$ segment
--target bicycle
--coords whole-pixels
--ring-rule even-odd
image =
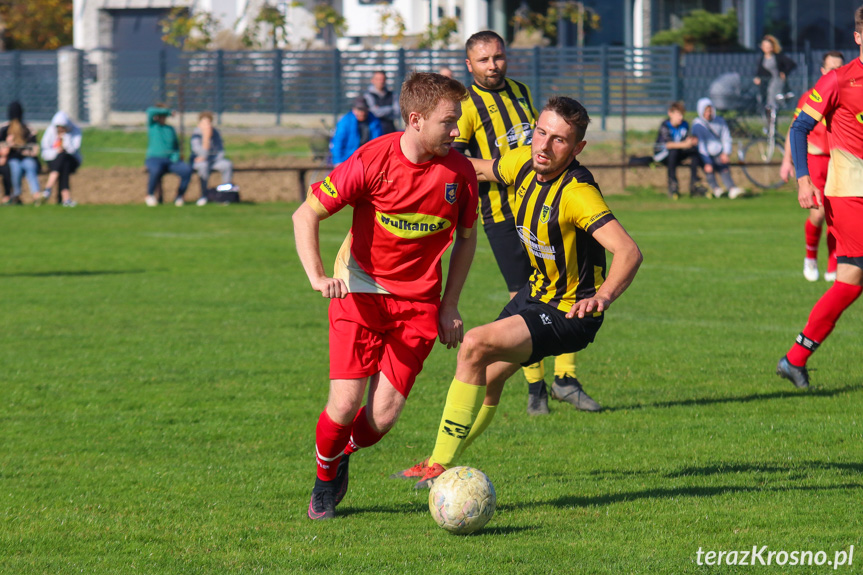
[[[776,106],[761,106],[755,87],[744,90],[739,90],[739,75],[735,74],[737,82],[736,106],[722,114],[730,128],[737,150],[737,157],[739,164],[747,178],[755,185],[763,189],[772,189],[785,185],[778,173],[784,154],[785,139],[783,134],[777,130],[778,111],[785,108],[786,102],[793,102],[794,94],[789,92],[776,95]],[[760,128],[753,127],[751,117],[761,115]],[[727,81],[720,77],[717,82]],[[712,85],[711,92],[715,89]]]

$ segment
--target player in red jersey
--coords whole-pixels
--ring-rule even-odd
[[[826,125],[826,121],[822,117],[808,137],[807,144],[807,159],[812,181],[818,192],[820,200],[826,181],[830,150]],[[808,281],[817,281],[819,276],[817,261],[818,248],[824,220],[823,202],[818,202],[822,204],[810,210],[805,225],[806,251],[803,274]],[[827,269],[824,276],[826,281],[836,281],[835,237],[829,228],[827,234],[828,258]],[[825,74],[844,65],[844,55],[838,51],[831,51],[824,54],[821,67],[821,75]],[[780,171],[783,181],[787,182],[793,171],[790,137],[785,141],[785,151]],[[795,119],[813,91],[809,89],[800,99],[794,115]]]
[[[331,519],[347,488],[349,455],[358,449],[376,444],[394,425],[436,337],[450,349],[463,340],[463,326],[457,305],[476,247],[475,225],[478,200],[476,174],[468,160],[452,148],[466,90],[459,82],[436,74],[415,73],[403,85],[400,103],[406,131],[389,134],[365,144],[321,182],[312,185],[308,199],[293,215],[297,250],[312,287],[329,300],[330,386],[328,402],[318,421],[316,431],[317,477],[308,510],[310,519]],[[353,223],[336,261],[333,277],[326,276],[320,255],[319,222],[348,205],[353,207]],[[451,242],[453,246],[443,297],[441,259]],[[367,386],[369,400],[360,408]]]
[[[832,331],[841,314],[856,301],[863,289],[863,209],[863,5],[855,11],[855,41],[860,46],[860,56],[848,64],[830,72],[820,78],[791,128],[791,146],[798,183],[798,200],[802,208],[810,209],[818,205],[819,200],[809,172],[806,153],[806,137],[823,117],[830,135],[830,164],[823,196],[826,219],[836,238],[837,279],[813,307],[806,325],[788,352],[777,364],[777,374],[789,380],[798,388],[808,388],[809,380],[806,364],[811,355]]]

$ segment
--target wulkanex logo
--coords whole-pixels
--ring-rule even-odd
[[[388,231],[399,237],[406,239],[415,239],[433,234],[449,228],[452,224],[449,220],[436,216],[424,214],[388,214],[377,212],[376,217],[378,223]]]
[[[823,99],[819,93],[815,90],[813,89],[811,94],[810,95],[810,99],[817,103],[822,103]]]
[[[532,129],[530,124],[524,123],[512,126],[505,135],[498,137],[495,141],[495,145],[499,148],[507,146],[511,148],[530,144],[532,139]]]
[[[540,222],[544,224],[548,223],[551,210],[551,207],[547,205],[543,205],[541,210],[540,217]]]
[[[445,198],[448,203],[452,204],[457,200],[457,195],[458,183],[446,183],[445,186]]]
[[[337,198],[338,194],[336,189],[329,176],[327,176],[325,180],[320,184],[320,188],[332,198]]]

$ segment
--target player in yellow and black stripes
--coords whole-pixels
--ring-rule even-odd
[[[462,115],[458,125],[460,133],[453,144],[455,148],[475,158],[491,160],[499,158],[508,151],[530,144],[537,113],[528,87],[506,76],[507,64],[504,40],[494,31],[480,31],[466,41],[466,65],[474,80],[469,89],[469,99],[462,103]],[[479,187],[481,216],[485,232],[512,298],[527,281],[531,272],[530,262],[523,250],[514,226],[514,188],[495,182],[482,182]],[[599,411],[601,406],[585,393],[575,374],[576,356],[572,353],[555,358],[555,377],[552,387],[552,396],[585,411]],[[527,411],[534,416],[549,413],[544,367],[541,362],[524,368],[529,391]]]
[[[575,159],[585,146],[584,135],[589,119],[586,109],[574,99],[555,96],[548,101],[538,119],[531,146],[518,148],[493,161],[471,159],[480,180],[498,181],[515,187],[515,221],[524,251],[528,254],[532,268],[530,280],[505,307],[496,321],[467,331],[459,352],[455,376],[450,387],[432,455],[427,461],[398,475],[405,476],[424,468],[417,488],[426,487],[446,469],[454,465],[465,448],[485,429],[491,419],[488,410],[498,404],[506,380],[523,366],[551,355],[580,351],[593,341],[608,308],[632,282],[643,258],[639,248],[611,212],[590,172]],[[606,250],[614,256],[606,272]]]

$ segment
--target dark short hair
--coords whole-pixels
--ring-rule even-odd
[[[489,30],[485,30],[476,33],[469,37],[465,45],[466,54],[472,49],[474,45],[495,42],[500,42],[501,46],[505,47],[505,43],[502,37],[494,31]]]
[[[674,101],[670,103],[668,107],[668,111],[676,111],[684,114],[686,110],[684,101],[677,100],[679,101]]]
[[[586,108],[578,101],[568,97],[560,96],[552,96],[548,101],[542,111],[552,111],[562,118],[569,125],[575,130],[576,139],[576,143],[581,142],[584,138],[590,119]]]
[[[413,72],[403,83],[399,100],[402,117],[406,125],[408,125],[410,113],[415,112],[426,118],[438,105],[441,100],[447,100],[459,102],[468,97],[467,89],[458,81],[435,73],[419,72]]]
[[[823,56],[821,62],[822,68],[826,63],[827,58],[832,57],[840,59],[844,64],[845,58],[843,53],[837,50],[827,51]]]
[[[863,35],[863,4],[855,10],[855,31]]]

